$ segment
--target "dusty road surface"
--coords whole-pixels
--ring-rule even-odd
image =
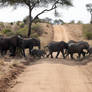
[[[67,33],[63,26],[59,25],[55,25],[54,27],[53,25],[54,31],[54,41],[61,41],[62,40],[67,42],[68,40],[69,42],[69,36],[68,31]]]
[[[72,61],[67,59],[65,60],[60,58],[58,59],[49,59],[51,58],[46,59],[42,59],[36,62],[32,65],[29,65],[25,72],[20,75],[17,80],[17,84],[8,92],[92,92],[92,74],[89,74],[89,73],[85,66],[87,65],[79,65],[74,62],[76,61]],[[60,26],[55,25],[57,26],[54,26],[54,39],[55,41],[59,41],[62,40],[67,41],[69,40],[68,35],[69,35],[63,27],[59,25]]]

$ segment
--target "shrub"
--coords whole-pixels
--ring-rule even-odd
[[[83,33],[85,38],[91,40],[92,38],[92,24],[84,24],[83,27]]]
[[[5,29],[1,31],[1,34],[8,36],[14,35],[15,34],[12,30],[8,29]]]
[[[32,33],[36,33],[34,32],[38,33],[39,36],[42,35],[43,31],[42,26],[41,28],[40,24],[33,24],[32,27]]]
[[[12,25],[13,25],[13,22],[9,23]]]
[[[22,28],[26,25],[23,23],[21,23],[20,26]]]
[[[92,38],[92,32],[86,32],[85,35],[88,40],[91,40]]]
[[[40,36],[36,33],[32,34],[31,33],[31,37],[34,38],[38,38]]]
[[[5,34],[6,34],[12,31],[9,29],[5,29],[1,31]]]
[[[0,34],[3,35],[10,36],[15,34],[12,30],[8,29],[3,29],[5,30],[2,30]]]
[[[43,31],[42,32],[42,27],[38,24],[33,24],[32,27],[31,37],[33,37],[37,38],[41,35]],[[28,30],[28,26],[24,26],[24,28],[20,28],[20,29],[16,31],[16,34],[22,35],[23,37],[27,37]]]
[[[26,25],[25,27],[20,29],[16,31],[16,34],[23,35],[21,36],[26,37],[27,36],[28,28]]]

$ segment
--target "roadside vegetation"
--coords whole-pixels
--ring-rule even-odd
[[[24,22],[19,23],[19,22],[14,23],[16,24],[12,24],[10,27],[10,23],[9,25],[8,23],[6,27],[2,22],[2,25],[0,25],[0,30],[1,28],[0,32],[0,36],[10,36],[18,34],[24,36],[22,37],[27,37],[28,28],[27,24],[24,24]],[[33,23],[32,26],[32,33],[30,37],[38,38],[38,37],[42,35],[43,31],[42,26],[41,27],[40,23],[35,23],[37,24]],[[16,27],[17,28],[12,28],[12,27]],[[3,28],[2,26],[3,24]]]
[[[92,24],[83,24],[83,34],[86,39],[91,40],[92,40]]]

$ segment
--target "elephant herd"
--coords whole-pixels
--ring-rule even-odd
[[[29,52],[31,55],[31,51],[35,45],[36,46],[40,49],[40,40],[39,40],[35,38],[24,38],[19,35],[13,35],[15,36],[7,37],[0,37],[0,53],[2,56],[5,55],[9,50],[10,56],[15,56],[17,51],[17,47],[18,48],[21,50],[21,54],[25,57],[25,49],[28,48],[29,48]]]
[[[17,48],[19,48],[21,52],[21,56],[22,54],[25,58],[26,54],[25,53],[25,49],[27,49],[28,47],[29,51],[29,54],[32,56],[40,57],[41,59],[42,55],[44,58],[44,56],[49,57],[50,55],[52,59],[53,57],[53,52],[57,52],[56,58],[58,58],[58,56],[61,52],[64,59],[68,56],[70,55],[71,59],[74,59],[74,54],[77,53],[78,55],[79,60],[80,59],[82,55],[84,59],[85,55],[86,57],[86,54],[90,54],[88,55],[92,54],[92,49],[89,45],[88,42],[84,41],[78,41],[78,42],[71,40],[67,42],[61,41],[58,42],[54,41],[50,42],[47,46],[44,47],[44,50],[41,50],[41,46],[40,46],[41,44],[39,39],[33,38],[24,38],[19,35],[13,35],[15,36],[7,37],[0,37],[0,53],[2,56],[8,53],[7,52],[11,53],[10,54],[10,56],[15,56],[17,51]],[[34,47],[36,46],[39,48],[37,49],[33,49],[33,47]],[[46,48],[48,49],[48,53],[47,54]]]
[[[59,53],[61,52],[64,59],[68,56],[70,55],[71,59],[74,59],[74,54],[77,53],[78,55],[78,59],[80,59],[82,54],[83,58],[84,58],[86,54],[87,54],[91,55],[92,53],[92,47],[89,46],[88,42],[84,41],[80,41],[76,42],[76,41],[71,40],[67,42],[67,43],[63,41],[57,42],[54,41],[50,42],[46,47],[45,45],[45,49],[47,47],[49,51],[49,55],[48,53],[47,57],[51,56],[51,58],[53,58],[53,54],[52,56],[53,52],[57,52],[56,58],[58,58]]]

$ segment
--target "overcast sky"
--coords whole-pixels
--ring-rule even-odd
[[[75,20],[75,22],[79,21],[79,20],[83,22],[84,23],[89,23],[90,19],[90,14],[91,13],[87,12],[85,5],[88,3],[92,3],[92,0],[73,0],[73,3],[74,7],[66,8],[59,8],[58,11],[60,12],[61,16],[57,18],[56,19],[60,18],[61,19],[66,22],[68,22],[74,20]],[[10,22],[21,21],[28,15],[28,9],[25,7],[19,7],[15,10],[11,7],[8,7],[4,8],[0,8],[0,21],[6,22]],[[53,11],[46,13],[40,16],[40,18],[50,17],[51,18],[55,19],[54,14],[53,15]],[[42,9],[36,9],[38,10],[34,10],[33,15],[37,15],[35,14],[41,10]]]

